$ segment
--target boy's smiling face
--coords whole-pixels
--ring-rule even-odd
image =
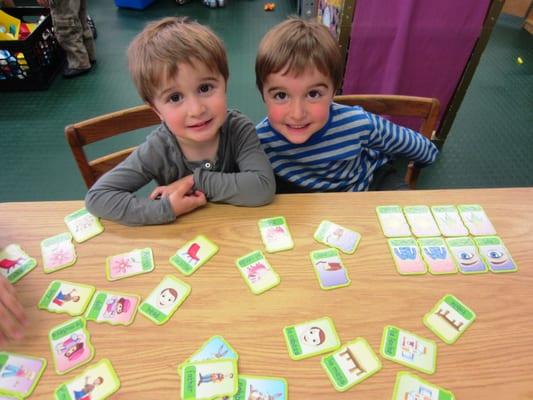
[[[268,118],[273,128],[281,134],[290,142],[294,144],[303,144],[316,132],[325,126],[329,118],[329,108],[334,96],[334,86],[331,78],[323,74],[316,67],[310,67],[298,75],[291,73],[285,74],[285,70],[268,75],[263,86],[263,96],[268,112]]]

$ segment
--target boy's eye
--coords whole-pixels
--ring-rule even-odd
[[[285,100],[287,98],[287,94],[284,92],[278,92],[273,95],[274,99],[279,100]]]
[[[183,96],[181,94],[177,93],[170,95],[168,100],[171,102],[176,103],[182,100]]]
[[[321,97],[322,95],[320,91],[318,90],[311,90],[310,92],[309,90],[308,96],[312,99],[317,99]]]
[[[214,88],[212,84],[202,84],[201,86],[200,84],[199,91],[201,93],[207,93]]]

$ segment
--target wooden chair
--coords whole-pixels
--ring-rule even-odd
[[[125,159],[136,147],[128,148],[88,161],[84,150],[84,146],[102,140],[125,133],[129,133],[135,130],[159,124],[161,121],[155,112],[147,105],[139,106],[121,110],[69,125],[65,129],[65,134],[76,162],[87,187],[90,188],[100,176],[111,169]]]
[[[339,95],[334,97],[334,101],[340,104],[361,106],[367,111],[374,114],[385,116],[417,117],[423,120],[421,126],[418,130],[421,134],[431,140],[434,136],[437,127],[440,104],[438,99],[434,98],[392,95]],[[409,185],[411,189],[415,189],[417,179],[419,175],[419,169],[415,167],[413,162],[409,162],[405,178],[405,183]]]

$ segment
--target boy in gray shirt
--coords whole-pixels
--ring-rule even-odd
[[[226,97],[227,80],[229,75],[225,49],[220,39],[208,28],[185,18],[168,17],[150,24],[132,41],[128,51],[129,67],[132,78],[141,97],[161,117],[162,123],[126,160],[104,175],[89,190],[85,199],[87,208],[93,215],[129,225],[161,224],[174,221],[177,216],[191,211],[210,201],[245,206],[260,206],[272,201],[275,191],[275,181],[269,161],[261,147],[253,123],[237,111],[228,111]],[[133,193],[154,179],[159,186],[146,198],[139,198]]]

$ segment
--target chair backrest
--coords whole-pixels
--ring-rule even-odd
[[[65,134],[78,167],[87,187],[90,188],[100,176],[114,167],[132,153],[135,147],[124,149],[89,161],[84,150],[84,146],[102,140],[125,133],[129,133],[135,130],[159,124],[161,121],[155,112],[147,105],[142,105],[107,114],[69,125],[65,129]]]
[[[392,95],[339,95],[334,97],[334,101],[340,104],[361,106],[367,111],[374,114],[386,116],[409,117],[414,117],[422,119],[422,123],[418,131],[430,140],[434,137],[438,122],[440,104],[438,99],[434,98]],[[415,168],[414,163],[410,161],[405,177],[405,181],[413,190],[416,186],[416,181],[420,172],[418,168]]]

